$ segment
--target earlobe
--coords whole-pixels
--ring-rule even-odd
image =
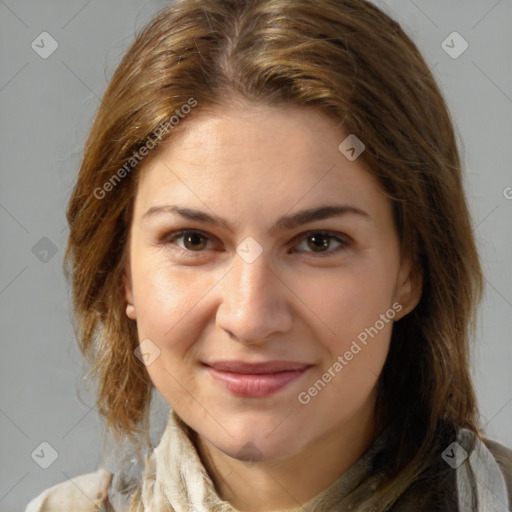
[[[131,281],[127,271],[125,269],[124,276],[124,292],[126,303],[127,303],[126,308],[126,316],[132,320],[136,320],[136,312],[134,304],[133,294],[132,290]]]
[[[134,320],[136,320],[136,315],[135,308],[133,304],[127,304],[126,309],[126,315],[129,319]]]
[[[399,273],[395,295],[396,302],[397,302],[403,307],[397,315],[396,314],[395,320],[401,319],[413,310],[419,302],[422,294],[423,280],[421,273],[418,268],[412,265],[408,258],[402,265]]]

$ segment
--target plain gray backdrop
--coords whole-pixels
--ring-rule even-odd
[[[1,236],[0,281],[0,312],[2,340],[0,383],[0,512],[22,510],[29,500],[48,487],[74,476],[96,470],[101,462],[102,425],[95,410],[92,392],[82,392],[83,404],[76,393],[83,376],[81,356],[75,343],[69,316],[69,292],[61,267],[67,233],[65,207],[79,167],[83,145],[99,100],[119,60],[136,33],[166,1],[123,0],[0,0],[0,222]],[[448,102],[458,134],[465,171],[465,184],[486,276],[486,291],[479,315],[473,372],[486,434],[512,448],[512,347],[510,335],[512,324],[512,65],[512,0],[392,0],[375,2],[403,25],[423,53]],[[167,416],[166,403],[157,395],[153,439],[158,440]],[[39,54],[50,51],[56,43],[59,47],[45,59]],[[46,443],[54,449],[56,458],[46,470],[42,466],[51,462],[53,450]]]

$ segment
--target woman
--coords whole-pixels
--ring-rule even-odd
[[[78,340],[99,381],[97,407],[117,439],[131,438],[146,455],[143,476],[131,485],[101,468],[74,484],[61,483],[35,498],[26,511],[63,510],[204,511],[257,512],[280,510],[335,511],[509,510],[512,493],[512,451],[482,435],[469,367],[469,343],[482,287],[482,275],[462,186],[461,165],[450,118],[441,93],[416,47],[393,20],[364,0],[181,0],[167,6],[149,23],[126,54],[107,88],[86,144],[81,170],[67,210],[70,233],[66,261],[73,288]],[[158,446],[148,454],[148,411],[153,387],[171,406],[168,424]]]

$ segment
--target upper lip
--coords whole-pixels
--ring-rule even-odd
[[[285,371],[301,370],[312,365],[304,363],[280,360],[259,362],[251,362],[253,363],[237,360],[223,360],[206,363],[203,363],[219,371],[225,371],[243,374],[262,374],[275,373]]]

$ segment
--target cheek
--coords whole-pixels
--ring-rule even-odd
[[[316,275],[314,279],[302,279],[297,292],[308,298],[305,302],[317,319],[317,335],[328,354],[309,384],[321,388],[326,381],[329,388],[324,398],[338,402],[341,398],[348,409],[355,409],[374,387],[387,357],[394,319],[397,312],[392,308],[394,284],[394,262],[361,259],[358,263],[344,268],[339,268],[322,276]]]
[[[314,315],[322,332],[334,339],[347,341],[356,336],[364,329],[371,326],[391,307],[394,287],[393,276],[393,268],[382,269],[377,265],[373,265],[368,262],[361,262],[360,264],[328,270],[322,273],[317,270],[309,275],[305,274],[292,289],[305,305]]]
[[[167,332],[173,330],[176,324],[186,313],[192,307],[197,289],[189,284],[187,285],[177,272],[170,270],[169,265],[156,258],[135,258],[132,267],[132,281],[134,296],[134,301],[137,317],[137,324],[140,337],[152,337],[161,342]]]
[[[392,309],[385,321],[379,319],[366,322],[360,319],[358,322],[352,321],[347,317],[347,324],[351,322],[351,328],[341,325],[335,337],[324,338],[324,344],[327,348],[329,355],[318,370],[307,384],[308,388],[303,390],[308,396],[323,395],[316,404],[320,409],[328,404],[336,408],[339,404],[343,405],[335,414],[348,418],[355,414],[362,405],[367,400],[374,389],[386,360],[388,354],[393,322]],[[354,326],[357,322],[361,326]]]
[[[195,379],[190,366],[195,360],[195,352],[199,347],[195,342],[200,336],[203,325],[198,320],[200,309],[197,305],[208,289],[208,282],[181,270],[174,269],[166,260],[155,258],[135,260],[132,269],[134,299],[137,315],[137,329],[140,342],[149,339],[158,348],[152,350],[159,351],[153,362],[146,367],[150,379],[165,399],[176,409],[193,407],[190,397],[198,394]],[[183,393],[184,388],[190,393]]]
[[[138,334],[141,341],[148,338],[156,344],[162,353],[166,353],[170,362],[174,358],[182,362],[184,356],[193,355],[187,353],[190,349],[195,350],[200,346],[194,346],[194,342],[200,338],[207,316],[205,296],[215,283],[214,276],[208,273],[172,265],[162,256],[133,259],[132,275]]]

